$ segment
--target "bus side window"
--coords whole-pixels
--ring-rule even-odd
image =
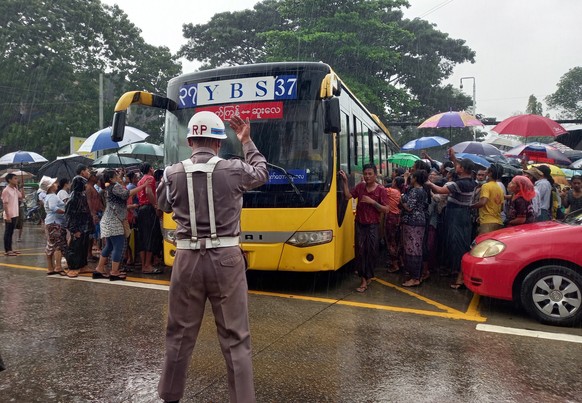
[[[353,141],[354,159],[352,164],[354,167],[358,165],[358,132],[357,132],[359,120],[355,117],[353,119],[353,127],[351,133],[353,137]]]
[[[362,148],[362,153],[361,162],[362,166],[365,164],[370,162],[370,146],[369,142],[370,140],[367,131],[365,131],[362,122],[359,121],[358,131],[360,135],[362,145],[361,150]]]
[[[374,140],[374,156],[375,154],[374,163],[377,165],[379,173],[383,174],[382,159],[382,152],[381,143],[379,137],[376,135],[373,136]]]
[[[351,139],[350,134],[349,116],[343,112],[341,112],[341,130],[339,134],[338,143],[338,158],[339,168],[348,174],[351,172],[349,161],[350,157],[349,150],[350,152],[350,145],[349,140]]]

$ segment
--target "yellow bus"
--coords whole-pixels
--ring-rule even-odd
[[[117,101],[113,122],[113,136],[122,137],[126,110],[132,103],[167,109],[164,132],[165,164],[169,165],[189,157],[192,153],[186,142],[187,123],[195,112],[206,110],[216,112],[224,121],[235,115],[250,119],[252,139],[269,163],[269,180],[265,185],[245,194],[241,219],[241,245],[247,257],[249,269],[276,271],[328,271],[338,269],[354,258],[354,225],[355,203],[344,200],[337,170],[342,169],[348,174],[350,187],[360,181],[363,164],[371,162],[377,165],[380,178],[389,174],[387,158],[399,148],[387,129],[349,90],[327,64],[310,62],[288,62],[236,66],[183,74],[171,80],[165,97],[140,91],[127,92]],[[170,214],[163,217],[164,264],[172,266],[175,253],[174,238],[175,224]],[[228,139],[224,140],[219,155],[223,158],[244,158],[240,144],[227,124]]]

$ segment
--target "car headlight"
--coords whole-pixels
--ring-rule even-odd
[[[331,242],[333,235],[332,230],[327,230],[323,231],[313,231],[297,232],[292,235],[286,243],[299,247],[306,247]]]
[[[499,241],[493,239],[489,239],[479,243],[470,251],[470,255],[474,257],[483,258],[496,256],[504,250],[506,246],[505,244]]]

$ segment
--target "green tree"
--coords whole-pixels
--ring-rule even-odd
[[[183,34],[189,42],[180,49],[179,56],[203,62],[204,68],[270,61],[323,61],[331,65],[348,85],[369,108],[385,120],[420,119],[437,112],[453,108],[464,109],[471,104],[471,99],[450,87],[441,87],[442,81],[451,75],[454,65],[468,61],[473,62],[475,54],[465,44],[463,40],[456,40],[437,30],[434,25],[419,19],[404,19],[401,9],[409,4],[402,0],[267,0],[255,5],[253,10],[216,14],[207,24],[185,25]]]
[[[108,96],[105,100],[104,121],[110,123],[115,99],[126,90],[138,88],[163,93],[168,79],[180,72],[180,65],[167,48],[150,46],[141,38],[139,29],[132,24],[118,7],[103,6],[99,0],[62,0],[58,2],[48,2],[40,0],[5,0],[0,3],[0,87],[3,94],[0,111],[0,136],[4,152],[19,149],[35,150],[50,159],[69,152],[69,136],[85,137],[99,129],[99,74],[104,72]],[[147,127],[149,122],[139,112],[136,120]]]
[[[532,114],[539,115],[543,116],[543,110],[542,103],[538,101],[536,97],[532,94],[533,95],[530,95],[526,109],[526,114]]]
[[[557,85],[558,89],[552,94],[545,99],[550,108],[558,109],[563,118],[576,119],[582,119],[582,67],[574,67],[561,77],[559,82]]]

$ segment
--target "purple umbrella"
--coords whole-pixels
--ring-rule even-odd
[[[483,123],[473,116],[463,111],[460,112],[456,111],[451,111],[449,112],[441,113],[432,116],[425,120],[418,128],[449,128],[450,134],[451,136],[453,126],[457,128],[472,126],[483,126]]]
[[[503,153],[494,146],[490,144],[481,142],[473,141],[466,141],[457,144],[452,147],[457,153],[467,153],[481,155],[500,155]]]

